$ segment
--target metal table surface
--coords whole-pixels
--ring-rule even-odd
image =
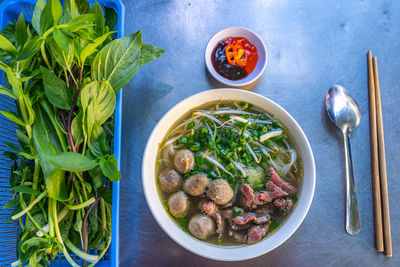
[[[400,130],[399,126],[400,72],[400,2],[370,0],[348,1],[327,0],[323,1],[309,0],[231,1],[125,0],[126,13],[126,34],[142,29],[144,42],[163,47],[167,51],[160,59],[141,68],[129,85],[124,89],[123,102],[122,167],[120,221],[120,262],[122,266],[322,266],[375,266],[379,265],[400,266],[400,192],[398,166],[400,162]],[[252,29],[262,37],[267,46],[269,56],[267,69],[257,85],[251,90],[272,99],[288,110],[304,129],[314,152],[317,172],[317,183],[313,203],[305,220],[292,237],[279,247],[267,254],[245,262],[227,263],[209,260],[193,254],[178,245],[163,232],[151,214],[144,197],[141,180],[141,167],[144,148],[150,133],[160,118],[174,105],[190,95],[212,88],[225,87],[214,82],[207,73],[204,62],[204,49],[207,41],[216,32],[224,28],[238,25]],[[373,210],[371,185],[366,54],[369,48],[378,58],[385,134],[392,230],[393,258],[387,258],[375,252],[374,245]],[[331,85],[336,83],[344,86],[357,100],[361,108],[362,120],[352,137],[353,156],[362,227],[361,232],[355,236],[346,235],[344,228],[345,166],[341,133],[327,120],[322,99]]]

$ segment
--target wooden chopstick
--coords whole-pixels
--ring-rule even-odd
[[[381,193],[382,207],[383,223],[384,245],[384,255],[388,257],[392,257],[392,251],[391,236],[390,223],[389,204],[387,183],[385,151],[383,126],[382,117],[381,101],[379,83],[378,71],[377,62],[377,58],[373,56],[374,83],[375,87],[376,110],[378,146],[379,160],[379,169],[380,177]]]
[[[380,252],[384,251],[383,237],[382,214],[380,183],[379,171],[378,150],[376,115],[375,87],[374,80],[374,73],[372,63],[372,58],[371,51],[368,51],[367,57],[368,61],[368,74],[369,96],[370,129],[371,156],[371,165],[373,193],[374,215],[375,237],[375,243],[376,251]]]

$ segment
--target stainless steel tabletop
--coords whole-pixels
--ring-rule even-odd
[[[163,47],[167,51],[160,59],[141,68],[132,81],[124,90],[123,104],[122,166],[120,222],[120,262],[122,266],[313,266],[375,266],[379,265],[400,266],[400,191],[398,166],[400,162],[400,76],[400,1],[361,0],[357,1],[317,0],[221,1],[125,0],[126,13],[126,35],[142,29],[144,42]],[[315,157],[317,172],[317,183],[313,202],[305,221],[289,240],[268,254],[248,261],[233,263],[226,263],[209,260],[193,254],[178,245],[163,232],[151,214],[144,197],[141,180],[141,167],[144,148],[151,131],[163,114],[180,101],[193,94],[205,90],[224,86],[216,83],[209,77],[205,68],[203,52],[208,39],[219,30],[232,26],[242,26],[252,29],[262,37],[268,48],[268,66],[260,81],[252,90],[275,101],[291,113],[303,128],[311,144]],[[367,60],[365,54],[370,48],[378,58],[385,135],[392,231],[393,257],[389,259],[375,252],[371,183],[368,112]],[[328,121],[324,108],[324,95],[332,84],[341,84],[353,95],[360,105],[362,116],[361,123],[352,136],[353,156],[361,219],[361,232],[355,236],[346,235],[344,227],[345,217],[345,163],[343,157],[342,138],[339,131]]]

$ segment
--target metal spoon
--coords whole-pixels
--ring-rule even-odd
[[[342,131],[344,139],[345,156],[346,164],[346,232],[352,236],[360,232],[360,219],[355,185],[350,142],[350,134],[356,127],[359,124],[361,116],[358,104],[356,102],[345,90],[341,85],[333,85],[326,94],[325,100],[326,110],[331,121]]]

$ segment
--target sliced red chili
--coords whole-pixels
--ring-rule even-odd
[[[242,67],[246,66],[247,62],[248,56],[244,49],[240,43],[239,41],[236,45],[235,60],[236,64],[240,67]]]
[[[226,46],[225,50],[226,58],[229,64],[233,66],[234,65],[235,65],[236,46],[237,45],[231,44],[230,44]]]

